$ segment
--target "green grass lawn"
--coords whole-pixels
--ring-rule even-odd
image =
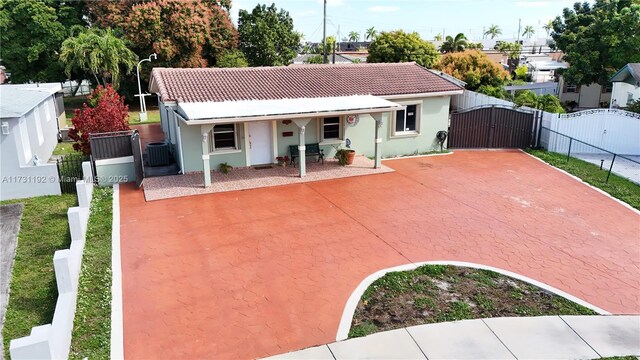
[[[608,171],[602,170],[597,166],[588,162],[572,157],[568,159],[566,155],[540,150],[526,149],[528,153],[541,159],[551,165],[566,171],[571,174],[581,179],[587,183],[602,190],[635,208],[640,210],[640,185],[634,183],[624,178],[612,173],[607,184],[606,180]]]
[[[111,315],[111,267],[112,203],[113,190],[109,187],[94,189],[91,211],[87,232],[81,272],[79,280],[77,305],[69,359],[109,359],[110,351]]]
[[[377,332],[424,324],[473,319],[497,317],[559,315],[595,315],[594,311],[532,285],[491,271],[445,265],[425,265],[411,271],[390,272],[372,283],[364,292],[357,306],[348,337],[357,337],[364,336]]]
[[[82,104],[85,102],[86,98],[85,96],[79,96],[75,97],[64,97],[65,110],[66,116],[67,126],[72,127],[71,120],[74,114],[74,109],[82,108]],[[149,107],[147,111],[147,121],[143,124],[152,123],[160,123],[160,116],[159,111],[157,107]],[[139,119],[139,112],[137,104],[135,107],[130,106],[129,117],[129,121],[130,125],[137,125],[141,123]]]
[[[60,196],[48,196],[0,202],[1,204],[18,203],[24,203],[24,208],[12,274],[10,296],[3,331],[3,339],[6,359],[9,359],[9,346],[10,340],[29,335],[32,327],[51,323],[58,294],[53,263],[53,257],[56,250],[69,248],[71,240],[68,225],[67,211],[69,207],[77,206],[76,194],[65,194]]]
[[[62,155],[75,154],[79,154],[79,152],[78,152],[73,149],[73,144],[75,143],[69,142],[61,142],[56,145],[56,147],[53,152],[53,155]]]

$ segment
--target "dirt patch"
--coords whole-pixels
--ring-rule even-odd
[[[595,315],[594,311],[532,285],[491,271],[460,267],[439,265],[426,265],[411,271],[389,273],[374,282],[364,293],[356,309],[348,337],[364,336],[376,332],[423,324],[469,319],[499,317],[555,315]]]

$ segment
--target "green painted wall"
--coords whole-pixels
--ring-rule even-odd
[[[398,103],[421,101],[420,134],[413,136],[395,138],[391,136],[392,132],[391,118],[389,113],[383,114],[383,125],[380,131],[382,157],[390,157],[439,150],[439,146],[435,137],[437,132],[441,130],[448,130],[448,121],[450,101],[450,96],[443,96],[418,99],[391,100]],[[344,136],[352,141],[351,147],[359,154],[374,156],[375,152],[375,121],[370,115],[361,115],[358,125],[344,128]],[[184,153],[185,172],[202,171],[202,142],[200,126],[187,126],[183,124],[181,128],[182,142]],[[298,129],[294,122],[285,125],[281,119],[276,122],[278,156],[289,156],[288,145],[298,145]],[[244,124],[238,125],[241,151],[237,153],[216,155],[211,153],[210,159],[211,169],[216,171],[220,163],[226,162],[235,167],[247,166],[245,153]],[[305,143],[319,143],[319,119],[312,119],[306,127],[305,138]],[[330,159],[335,153],[335,148],[339,145],[321,145],[326,157]],[[283,132],[294,132],[292,137],[282,137]]]
[[[299,141],[298,128],[295,123],[292,122],[287,125],[283,124],[283,120],[278,120],[276,126],[278,138],[277,142],[278,154],[280,156],[289,156],[289,145],[299,145]],[[312,119],[305,127],[305,144],[318,143],[318,122],[316,119]],[[294,136],[288,137],[282,137],[283,132],[292,132]]]

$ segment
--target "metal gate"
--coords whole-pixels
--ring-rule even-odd
[[[534,140],[536,133],[534,126],[535,113],[527,111],[496,105],[473,108],[457,112],[451,114],[448,145],[449,148],[526,148],[535,144]]]
[[[136,186],[140,187],[144,178],[143,160],[140,139],[140,133],[136,130],[128,130],[125,131],[90,134],[90,144],[91,148],[94,173],[97,173],[96,164],[96,160],[109,159],[122,157],[133,156],[136,176]]]
[[[84,179],[83,178],[82,162],[86,161],[90,161],[90,157],[88,155],[78,154],[69,154],[63,156],[56,160],[59,177],[59,183],[61,188],[61,192],[67,194],[76,193],[76,181]]]

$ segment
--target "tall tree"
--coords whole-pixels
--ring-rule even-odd
[[[105,86],[110,83],[116,89],[118,88],[122,71],[126,74],[130,73],[135,66],[139,57],[129,49],[124,40],[116,36],[111,29],[101,30],[103,29],[92,28],[82,32],[77,36],[66,39],[62,44],[60,54],[60,60],[64,65],[67,76],[71,75],[72,70],[76,69],[89,72],[93,75],[97,83]]]
[[[496,25],[492,24],[484,33],[485,36],[490,36],[492,40],[493,39],[502,34],[502,31],[498,25]]]
[[[628,63],[640,62],[640,7],[640,0],[596,0],[592,6],[587,2],[574,4],[573,8],[565,8],[562,15],[553,20],[553,31],[552,35],[556,47],[565,53],[563,60],[569,63],[570,67],[561,73],[567,82],[578,85],[587,85],[593,83],[606,84],[615,71]]]
[[[31,81],[45,82],[50,81],[62,81],[66,79],[61,65],[58,60],[58,51],[63,40],[76,28],[83,28],[85,24],[82,19],[83,3],[78,3],[49,0],[32,0],[28,1],[16,0],[5,0],[0,2],[0,41],[2,45],[1,62],[12,73],[11,82],[20,83]]]
[[[466,88],[470,90],[475,90],[482,86],[489,86],[493,87],[502,86],[510,79],[509,73],[502,68],[502,66],[490,59],[487,55],[480,51],[476,50],[468,50],[463,52],[451,53],[443,55],[435,67],[436,68],[450,75],[467,83]]]
[[[348,38],[350,42],[357,42],[359,40],[360,36],[360,34],[359,33],[355,31],[350,31],[349,34]]]
[[[549,20],[547,24],[543,25],[543,28],[547,34],[547,38],[550,34],[550,33],[553,29],[553,20]]]
[[[462,33],[458,33],[455,37],[447,36],[445,42],[441,46],[440,51],[443,53],[455,52],[459,52],[464,51],[467,44],[467,40],[466,36]]]
[[[525,26],[522,36],[524,36],[528,38],[530,38],[535,34],[535,30],[533,26],[529,25]]]
[[[436,63],[439,57],[439,53],[431,42],[421,39],[417,32],[407,33],[401,30],[387,32],[381,32],[368,48],[369,54],[367,58],[367,62],[372,63],[395,62],[407,62],[414,61],[422,66],[430,68]]]
[[[365,38],[368,42],[368,40],[373,40],[376,38],[377,34],[377,32],[374,27],[371,27],[367,29],[365,33]]]
[[[288,12],[283,9],[278,10],[274,3],[270,6],[258,5],[250,13],[245,10],[239,10],[238,29],[240,36],[239,48],[243,51],[248,61],[251,66],[277,66],[290,64],[295,57],[300,43],[300,34],[294,30],[293,20]]]
[[[131,49],[141,56],[145,57],[154,52],[158,54],[158,61],[153,63],[157,66],[184,67],[203,67],[215,64],[217,56],[224,50],[237,47],[237,32],[229,17],[230,0],[219,1],[213,0],[194,0],[190,1],[172,0],[96,0],[87,2],[88,16],[95,25],[104,28],[113,28],[118,32],[122,32],[125,38],[131,42]]]

